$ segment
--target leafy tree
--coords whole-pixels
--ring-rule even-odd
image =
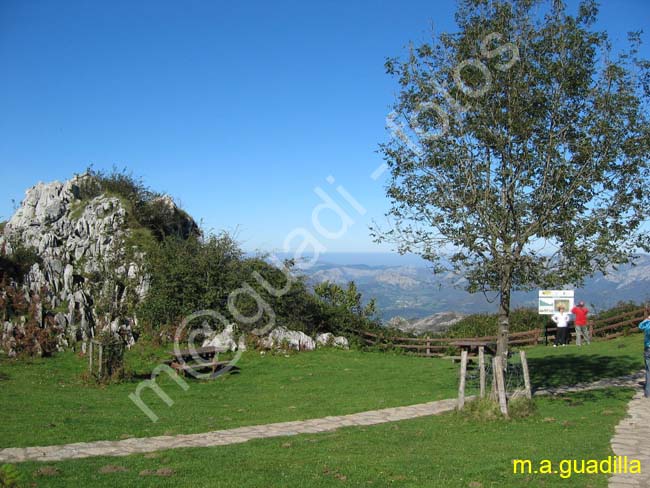
[[[411,48],[406,59],[388,59],[386,72],[398,78],[400,89],[389,123],[394,136],[380,148],[393,176],[388,186],[390,229],[374,228],[376,239],[396,242],[400,251],[418,252],[441,268],[454,269],[465,275],[469,292],[481,291],[499,300],[499,354],[507,353],[511,290],[581,284],[586,276],[634,259],[636,251],[650,249],[649,239],[643,228],[650,206],[648,97],[650,89],[650,62],[638,58],[639,33],[631,33],[626,51],[614,54],[607,33],[593,30],[598,11],[595,1],[585,0],[571,16],[561,0],[460,0],[456,16],[458,32],[434,36],[431,42]]]
[[[371,329],[377,327],[376,307],[375,300],[371,299],[365,306],[362,302],[362,296],[359,292],[354,281],[349,282],[346,289],[332,282],[325,281],[315,286],[314,291],[320,302],[320,316],[328,325],[327,331],[347,332]]]

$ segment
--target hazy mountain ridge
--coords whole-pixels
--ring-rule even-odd
[[[386,322],[394,317],[403,317],[411,322],[444,312],[455,312],[461,314],[496,311],[496,304],[488,302],[483,294],[469,294],[463,290],[464,278],[452,274],[436,275],[425,265],[398,265],[338,264],[334,262],[318,262],[314,267],[304,270],[311,284],[327,281],[341,284],[354,280],[365,299],[375,298],[381,318]],[[641,255],[636,265],[624,265],[612,270],[607,275],[599,274],[587,279],[583,287],[576,289],[576,298],[583,300],[595,311],[610,307],[621,301],[643,302],[650,299],[650,255]],[[513,292],[513,307],[524,306],[537,307],[537,290],[529,292]]]

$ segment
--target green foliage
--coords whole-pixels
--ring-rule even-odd
[[[470,337],[495,336],[498,331],[498,314],[491,314],[483,313],[481,314],[473,314],[465,317],[450,327],[443,335],[450,337]],[[539,328],[543,329],[547,325],[548,317],[543,315],[539,315],[536,309],[530,308],[518,308],[510,312],[510,332],[521,332]]]
[[[15,466],[9,464],[5,464],[0,467],[0,488],[17,488],[23,480],[22,476]]]
[[[245,332],[267,325],[273,317],[275,324],[314,335],[319,332],[347,332],[378,326],[374,316],[374,302],[362,307],[361,296],[353,283],[345,290],[330,284],[319,285],[313,294],[309,291],[304,279],[292,270],[293,263],[287,262],[279,267],[270,263],[262,256],[245,258],[237,243],[227,234],[202,238],[191,236],[186,240],[169,236],[147,250],[146,268],[151,277],[151,286],[148,295],[138,309],[138,314],[148,325],[150,335],[156,335],[154,330],[177,324],[186,316],[196,311],[209,309],[218,312],[229,322],[237,322]],[[237,320],[235,313],[246,320]],[[235,290],[247,290],[240,293]],[[222,327],[226,324],[214,324]]]
[[[485,398],[477,398],[466,403],[463,409],[457,412],[458,416],[464,419],[478,422],[503,421],[507,421],[501,412],[498,401],[485,396]],[[518,397],[508,402],[508,408],[509,420],[521,419],[534,416],[537,410],[536,404],[534,400],[523,397]]]
[[[130,228],[143,227],[150,230],[155,237],[160,240],[167,236],[177,236],[184,239],[192,235],[198,235],[199,229],[185,211],[171,204],[170,199],[146,186],[141,178],[136,177],[125,169],[119,170],[115,167],[109,172],[100,171],[89,168],[86,173],[88,177],[82,179],[79,185],[79,195],[82,200],[88,200],[103,194],[118,197],[127,209]],[[74,209],[77,218],[81,215],[78,207]]]
[[[7,221],[3,221],[1,222],[0,223],[0,235],[4,233],[4,230],[7,223]]]
[[[637,310],[642,306],[631,301],[622,301],[617,303],[614,307],[603,311],[598,312],[596,316],[599,320],[606,319],[617,316],[626,312]]]
[[[33,265],[42,261],[34,249],[25,246],[17,240],[11,240],[10,245],[12,250],[11,254],[7,253],[6,244],[0,247],[0,282],[7,282],[14,281],[22,285],[25,276]]]
[[[95,379],[102,383],[119,381],[125,377],[124,359],[125,349],[124,342],[109,331],[107,331],[98,336],[97,340],[101,343],[102,349],[101,374],[99,374],[99,367]]]
[[[376,313],[375,302],[373,298],[364,306],[362,302],[362,295],[358,291],[355,283],[351,280],[345,289],[334,283],[328,282],[319,283],[313,290],[319,300],[319,306],[322,317],[335,332],[343,332],[376,329],[379,322]]]

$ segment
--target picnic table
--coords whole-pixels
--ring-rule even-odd
[[[218,353],[225,352],[228,350],[211,346],[192,349],[187,349],[170,352],[171,359],[164,362],[184,376],[189,371],[194,377],[200,371],[211,370],[210,377],[215,378],[220,370],[227,367],[230,372],[234,370],[239,371],[238,367],[233,365],[229,366],[230,361],[218,361]]]

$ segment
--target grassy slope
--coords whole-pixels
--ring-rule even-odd
[[[169,408],[151,391],[146,390],[142,398],[161,419],[153,424],[127,397],[134,392],[139,380],[101,387],[86,385],[80,379],[87,362],[70,353],[30,363],[0,360],[0,398],[3,420],[0,424],[0,447],[58,444],[82,441],[200,432],[246,425],[313,418],[423,402],[456,396],[457,367],[448,360],[352,351],[321,350],[289,356],[261,356],[256,353],[246,353],[240,361],[241,374],[224,377],[212,382],[189,380],[190,388],[186,393],[163,374],[159,384],[175,403]],[[535,347],[528,352],[535,387],[587,381],[629,373],[642,368],[640,335],[580,348],[570,346],[565,348]],[[149,356],[132,353],[130,361],[136,371],[149,372],[157,363],[156,353]]]
[[[346,486],[461,487],[569,486],[591,488],[606,486],[606,475],[574,475],[569,479],[562,479],[557,475],[513,475],[512,458],[549,459],[557,463],[562,459],[602,459],[611,454],[609,440],[616,424],[624,414],[631,391],[613,389],[574,394],[556,398],[537,399],[538,411],[533,417],[507,422],[501,420],[484,422],[470,421],[455,413],[363,428],[349,428],[329,433],[252,441],[245,444],[198,449],[182,449],[147,455],[137,455],[124,458],[95,458],[50,464],[59,470],[55,476],[37,476],[37,470],[43,467],[37,463],[19,464],[18,468],[28,483],[34,481],[40,486],[144,486],[267,487],[284,486],[301,487]],[[171,467],[173,474],[169,477],[138,475],[143,470],[154,470]],[[109,464],[126,468],[126,472],[103,474],[98,471]]]
[[[159,384],[175,403],[169,408],[149,389],[141,397],[161,419],[154,424],[127,397],[134,392],[139,380],[102,387],[86,385],[80,379],[87,362],[69,353],[30,362],[0,361],[0,393],[3,420],[0,424],[0,447],[56,444],[90,440],[117,439],[127,435],[140,437],[165,434],[192,433],[240,426],[352,413],[366,410],[424,402],[454,396],[456,368],[450,361],[433,361],[409,356],[349,351],[322,350],[314,352],[285,356],[262,356],[253,352],[245,354],[238,364],[242,370],[241,374],[226,376],[211,382],[188,380],[190,388],[185,392],[163,374]],[[153,355],[149,361],[132,361],[140,372],[150,372],[158,362]]]

